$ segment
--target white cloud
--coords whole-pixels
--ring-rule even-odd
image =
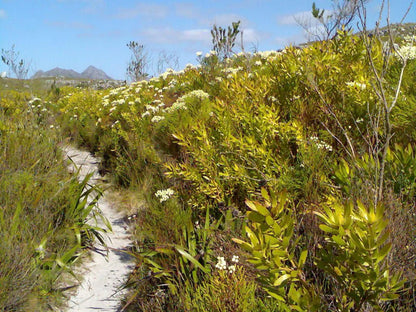
[[[303,12],[298,12],[291,15],[280,16],[277,20],[279,25],[301,25],[299,24],[305,25],[308,27],[316,27],[321,24],[320,23],[320,22],[317,18],[313,17],[312,12],[310,11],[301,11]],[[324,17],[323,15],[324,21],[330,15],[332,11],[330,10],[325,10],[324,13]]]
[[[291,45],[297,45],[301,43],[305,42],[305,37],[303,34],[299,33],[289,37],[276,37],[274,41],[275,41],[278,46],[283,48],[283,47]]]
[[[243,38],[244,42],[258,42],[262,40],[263,39],[265,39],[270,36],[267,33],[259,32],[252,28],[245,28],[247,29],[243,29]]]
[[[149,28],[139,33],[142,35],[147,38],[150,42],[159,43],[173,43],[176,41],[177,31],[169,27],[164,27],[166,28]]]
[[[163,28],[149,28],[141,32],[141,34],[149,39],[149,41],[156,43],[170,43],[191,41],[194,42],[209,42],[211,37],[210,30],[208,29],[200,29],[178,30],[168,27]]]
[[[236,22],[240,20],[244,20],[245,23],[247,21],[242,17],[236,14],[222,14],[214,16],[213,21],[212,19],[213,24],[216,23],[214,24],[221,26],[230,25],[233,23],[231,22]]]
[[[161,44],[192,43],[198,44],[199,47],[204,46],[206,47],[211,46],[211,36],[210,29],[206,28],[200,28],[184,30],[179,30],[168,27],[163,28],[149,28],[139,33],[146,38],[148,42]],[[252,45],[270,37],[270,34],[259,32],[251,28],[243,29],[243,38],[245,47],[248,48]],[[238,37],[235,45],[240,46],[240,37]]]
[[[161,19],[167,16],[168,10],[167,6],[162,5],[146,3],[140,3],[132,8],[119,9],[115,16],[120,19],[131,19],[135,18],[139,16],[150,18],[152,19],[155,18]]]
[[[290,15],[287,15],[278,17],[278,24],[283,25],[298,25],[299,23],[299,21],[312,21],[314,18],[311,12],[312,11],[301,11],[303,12],[298,12],[294,14]]]
[[[6,18],[7,14],[6,16],[6,11],[4,9],[0,9],[0,19],[2,19]]]
[[[187,41],[209,41],[211,37],[211,34],[209,29],[192,29],[190,30],[180,31],[182,40]]]
[[[223,14],[215,15],[214,17],[210,18],[205,18],[201,20],[201,24],[206,25],[210,27],[215,24],[215,25],[223,27],[229,26],[234,22],[241,21],[240,25],[240,29],[243,27],[248,27],[250,26],[250,22],[244,17],[236,14],[230,13],[232,14]]]

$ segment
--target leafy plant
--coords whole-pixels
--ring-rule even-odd
[[[183,299],[181,300],[184,307],[184,311],[207,312],[218,312],[227,311],[232,312],[261,311],[267,311],[269,310],[261,301],[256,299],[255,295],[256,289],[255,281],[249,280],[242,266],[238,266],[235,272],[231,273],[224,270],[208,275],[205,281],[198,285],[196,289],[190,288],[185,288],[182,292]]]
[[[274,193],[269,195],[265,189],[262,189],[262,196],[265,201],[264,205],[258,202],[245,201],[250,210],[246,215],[250,223],[245,229],[250,242],[247,242],[236,238],[232,239],[250,254],[248,261],[253,264],[258,271],[258,280],[267,293],[278,300],[279,311],[311,311],[316,309],[316,299],[311,287],[309,287],[303,271],[304,266],[307,259],[308,250],[302,250],[298,244],[301,237],[294,236],[294,217],[286,197],[286,193],[281,193],[278,198]]]
[[[240,25],[240,21],[236,22],[233,22],[231,28],[229,25],[227,29],[220,27],[218,27],[214,24],[211,30],[212,41],[213,45],[213,50],[216,51],[220,59],[224,60],[230,57],[233,51],[232,52],[238,34],[240,33],[239,27]]]
[[[209,209],[207,209],[204,227],[192,224],[188,224],[183,227],[180,232],[182,236],[180,240],[180,244],[168,244],[152,246],[148,244],[140,247],[141,251],[132,253],[151,273],[151,278],[157,280],[160,288],[163,285],[167,286],[172,295],[177,295],[182,287],[191,288],[201,283],[204,279],[203,277],[211,272],[210,263],[212,255],[211,247],[212,241],[212,232],[216,230],[220,223],[219,221],[213,224],[210,223]],[[134,292],[124,309],[128,306],[139,293]],[[137,282],[133,279],[128,283],[129,287],[137,283],[144,283],[141,279]]]
[[[325,244],[321,248],[321,256],[317,263],[319,267],[332,276],[335,282],[334,293],[337,311],[361,311],[368,305],[381,310],[380,301],[398,298],[397,292],[402,288],[404,281],[400,277],[400,273],[391,273],[385,260],[390,250],[391,246],[388,242],[389,233],[386,229],[387,222],[384,218],[384,209],[382,205],[366,207],[358,200],[355,205],[351,200],[343,205],[333,198],[323,212],[315,212],[322,222],[320,229],[325,232]]]
[[[112,231],[111,223],[108,220],[101,212],[97,206],[98,201],[102,195],[102,191],[97,187],[89,184],[89,181],[94,173],[89,173],[81,180],[75,197],[71,201],[70,205],[63,216],[73,222],[71,228],[74,232],[77,242],[81,246],[86,247],[92,244],[97,239],[101,244],[105,245],[104,238],[101,233],[108,231],[106,230]],[[103,227],[98,226],[98,220],[105,226]],[[77,172],[76,177],[79,176]]]

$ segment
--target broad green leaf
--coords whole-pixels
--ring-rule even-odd
[[[337,233],[335,232],[337,231],[332,228],[324,224],[320,224],[322,225],[319,225],[319,228],[323,231],[329,233]]]
[[[384,259],[387,255],[391,249],[391,244],[387,244],[379,250],[377,254],[376,263],[378,263]]]
[[[269,211],[266,207],[259,203],[256,203],[256,208],[258,212],[262,215],[266,217],[266,216],[270,216],[270,212]]]
[[[285,300],[281,295],[277,294],[277,293],[270,290],[266,289],[267,293],[272,297],[282,302],[286,301]]]
[[[235,238],[232,238],[233,241],[238,244],[244,249],[249,252],[251,252],[253,250],[252,246],[248,243],[239,239]]]
[[[307,250],[303,250],[305,251],[302,251],[300,256],[299,259],[298,264],[298,268],[302,268],[306,261],[307,255],[308,254]]]
[[[334,235],[333,237],[332,235],[332,240],[337,244],[341,246],[345,246],[346,244],[346,243],[340,236]]]
[[[273,286],[279,286],[285,281],[290,278],[290,275],[289,274],[285,274],[281,276],[276,280],[275,281],[273,284]]]
[[[248,207],[249,208],[254,211],[257,211],[257,207],[256,207],[255,203],[249,200],[246,200],[245,202]]]
[[[270,202],[270,197],[266,189],[265,188],[261,188],[261,193],[263,198],[268,202]]]
[[[191,262],[197,267],[203,271],[205,273],[209,273],[210,271],[209,269],[205,267],[200,263],[193,257],[181,247],[179,246],[175,246],[175,249],[183,256]]]
[[[267,216],[265,219],[266,223],[270,226],[272,226],[274,223],[274,221],[272,217],[271,216]]]
[[[343,274],[340,269],[336,266],[333,268],[335,273],[339,276],[342,276]]]
[[[255,223],[263,223],[265,221],[265,217],[261,214],[255,211],[250,211],[246,213],[249,220]]]

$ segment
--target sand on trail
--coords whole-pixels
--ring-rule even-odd
[[[126,224],[121,213],[115,210],[114,206],[108,199],[104,193],[97,204],[99,208],[112,225],[112,232],[104,235],[108,249],[108,256],[106,250],[102,251],[105,256],[96,252],[91,253],[91,257],[86,259],[80,267],[76,269],[76,274],[81,276],[81,284],[78,286],[77,291],[69,300],[67,312],[83,311],[113,311],[115,312],[120,310],[120,299],[124,293],[119,289],[126,280],[128,275],[132,270],[134,266],[132,258],[124,252],[131,244]],[[63,149],[67,157],[71,158],[76,167],[80,168],[80,179],[82,179],[89,173],[94,173],[89,183],[94,185],[103,179],[98,172],[98,166],[99,160],[86,151],[82,151],[70,146],[63,147]],[[74,166],[70,164],[70,170],[75,170]],[[104,248],[97,245],[98,250]]]

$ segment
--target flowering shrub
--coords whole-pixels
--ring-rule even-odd
[[[153,257],[146,265],[158,265],[160,284],[185,286],[190,271],[188,287],[197,287],[210,279],[207,266],[217,267],[218,274],[229,275],[241,266],[228,261],[242,249],[223,251],[221,246],[233,236],[252,254],[249,266],[259,278],[256,284],[285,305],[308,310],[307,300],[330,307],[335,305],[334,297],[327,290],[335,285],[334,274],[312,265],[317,259],[318,246],[335,246],[325,242],[332,238],[318,228],[316,217],[312,212],[326,206],[329,197],[362,199],[367,204],[368,192],[375,188],[377,163],[367,160],[376,154],[386,135],[385,127],[381,127],[384,111],[374,88],[377,84],[368,61],[367,47],[362,39],[341,31],[335,39],[311,44],[303,48],[288,47],[281,51],[236,54],[221,62],[217,53],[196,53],[201,65],[188,65],[181,71],[168,70],[160,76],[108,91],[63,90],[59,106],[63,128],[102,157],[104,168],[112,173],[115,181],[149,195],[145,196],[141,228],[146,234],[138,235],[138,241],[165,247],[149,252]],[[414,69],[411,50],[402,49],[402,54],[406,55],[408,67],[404,70],[403,87],[391,116],[394,143],[406,145],[416,143]],[[383,43],[375,41],[371,51],[375,68],[382,68],[387,64],[385,80],[385,98],[391,98],[396,95],[392,86],[397,85],[402,62],[392,54],[387,63],[383,63]],[[291,206],[272,213],[269,209],[275,205],[258,204],[262,188],[271,192],[287,191]],[[386,184],[386,193],[393,183],[398,203],[405,205],[414,193],[401,191],[399,185],[412,188],[413,183],[396,178]],[[251,247],[243,243],[239,234],[246,220]],[[213,241],[213,250],[201,252],[197,247],[209,238]],[[214,223],[218,228],[199,232],[204,225]],[[223,255],[216,263],[211,263],[212,254]],[[391,176],[401,165],[396,168],[387,168],[386,172]],[[162,249],[173,242],[178,249]],[[314,283],[305,277],[318,276]],[[268,251],[259,255],[257,247]],[[346,294],[340,286],[340,297]],[[307,283],[310,287],[303,288],[302,283]],[[409,40],[401,46],[410,46]]]
[[[165,190],[160,190],[155,193],[155,196],[158,197],[159,197],[160,202],[163,202],[168,200],[174,193],[175,192],[171,189],[169,188]]]
[[[228,266],[226,260],[225,262],[225,258],[220,256],[218,257],[217,258],[218,263],[214,266],[219,270],[223,270],[227,271],[231,274],[235,272],[237,263],[239,262],[239,256],[233,255],[231,262],[233,263],[235,263]]]

